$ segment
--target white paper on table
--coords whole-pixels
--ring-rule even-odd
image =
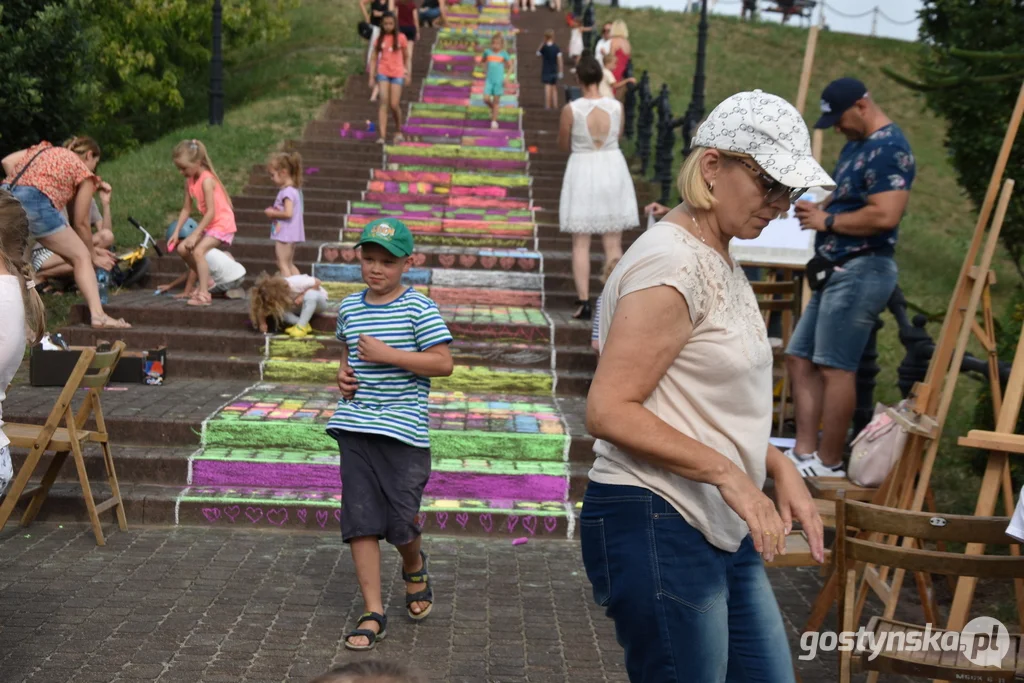
[[[741,263],[754,263],[784,266],[804,266],[814,255],[814,230],[802,230],[799,222],[791,208],[788,216],[774,220],[765,228],[757,238],[749,240],[732,240],[730,247],[730,254]],[[828,193],[812,187],[801,199],[821,201]]]

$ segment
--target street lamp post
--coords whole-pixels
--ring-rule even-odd
[[[683,152],[684,156],[688,155],[694,130],[704,115],[705,67],[706,46],[708,29],[707,16],[707,0],[701,0],[701,14],[698,29],[698,38],[696,64],[691,101],[683,120],[684,148]]]
[[[224,114],[223,72],[222,43],[222,5],[221,0],[214,0],[213,5],[212,40],[212,53],[210,66],[209,125],[222,125]]]

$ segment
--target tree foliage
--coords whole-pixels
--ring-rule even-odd
[[[884,70],[894,80],[924,93],[929,107],[949,122],[946,143],[960,183],[978,207],[983,201],[999,150],[1024,78],[1024,55],[1021,51],[1021,37],[1024,33],[1024,0],[924,0],[921,16],[920,37],[925,47],[914,78],[903,76],[892,70]],[[1020,273],[1024,277],[1024,187],[1017,187],[1001,235]],[[1023,129],[1015,142],[1006,171],[1006,177],[1024,180],[1024,133]]]
[[[77,129],[88,112],[88,99],[85,94],[90,90],[91,76],[88,69],[90,46],[83,21],[86,15],[82,0],[1,0],[0,5],[0,89],[0,146],[7,149],[44,138],[60,141]]]
[[[1,0],[0,34],[6,47],[0,54],[5,80],[0,85],[0,129],[4,132],[3,148],[19,147],[42,138],[58,139],[70,132],[85,131],[97,138],[108,153],[154,139],[171,128],[205,118],[212,40],[212,0],[11,0]],[[223,51],[227,65],[239,49],[285,37],[290,27],[284,11],[298,4],[298,0],[232,0],[223,2]]]

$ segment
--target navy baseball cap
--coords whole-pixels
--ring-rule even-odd
[[[847,77],[833,81],[822,92],[820,105],[822,114],[813,127],[817,129],[827,129],[836,125],[845,111],[851,107],[868,93],[866,86],[857,79]]]

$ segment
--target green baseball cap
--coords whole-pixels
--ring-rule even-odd
[[[366,225],[356,246],[371,243],[380,245],[397,257],[408,257],[413,253],[414,245],[412,234],[404,223],[396,218],[385,217],[373,221]]]

